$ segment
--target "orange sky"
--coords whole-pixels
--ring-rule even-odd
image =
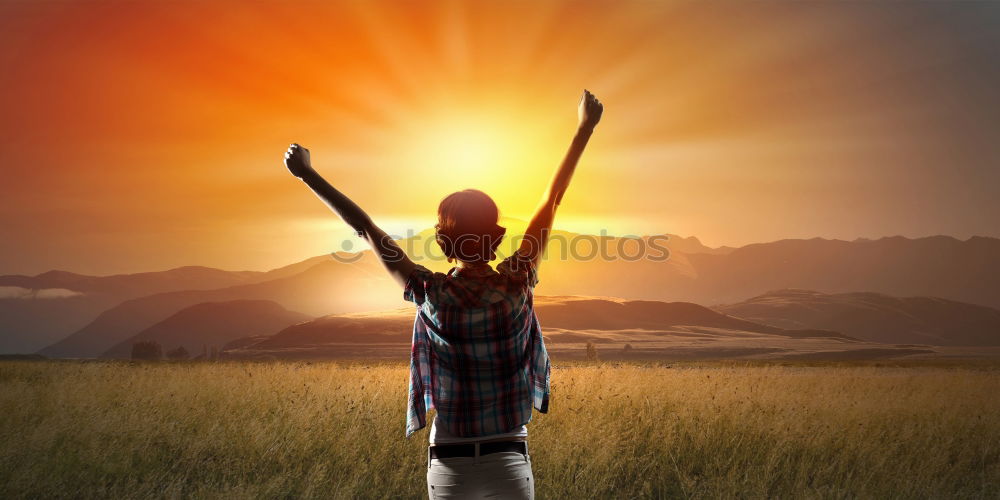
[[[281,166],[282,152],[294,140],[310,148],[317,168],[392,231],[430,226],[437,201],[451,191],[474,186],[493,194],[505,215],[526,219],[572,136],[578,95],[585,86],[605,102],[606,115],[578,170],[556,223],[570,230],[634,234],[666,232],[697,236],[710,245],[734,245],[792,237],[877,237],[885,235],[997,235],[1000,147],[995,139],[1000,88],[1000,4],[765,2],[395,2],[75,2],[7,2],[0,4],[0,169],[0,239],[0,273],[36,273],[55,268],[87,273],[133,272],[196,264],[232,269],[265,269],[339,248],[345,233],[338,220]]]

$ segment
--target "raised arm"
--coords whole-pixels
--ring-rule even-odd
[[[578,162],[591,136],[603,113],[603,106],[597,98],[585,89],[578,108],[579,126],[566,155],[543,197],[541,204],[530,222],[518,251],[521,255],[529,258],[537,264],[543,252],[551,230],[556,211],[568,186]]]
[[[330,208],[360,236],[366,240],[395,281],[404,285],[415,265],[395,242],[383,230],[379,228],[363,210],[345,195],[336,189],[325,180],[312,168],[309,151],[297,144],[292,144],[285,154],[285,165],[294,176],[300,179]]]

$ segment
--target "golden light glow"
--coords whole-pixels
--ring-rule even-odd
[[[993,234],[994,178],[990,117],[977,117],[995,97],[973,45],[995,37],[995,30],[941,18],[929,6],[907,5],[909,16],[865,3],[617,2],[237,2],[220,0],[200,2],[0,2],[0,61],[8,68],[1,97],[0,165],[17,170],[1,183],[4,272],[41,272],[56,266],[80,272],[129,272],[192,264],[260,269],[339,249],[340,237],[322,232],[338,221],[281,166],[281,154],[291,141],[308,146],[319,171],[381,221],[431,221],[439,199],[456,189],[480,188],[494,197],[505,216],[528,219],[574,133],[578,97],[585,86],[601,98],[607,108],[560,210],[557,227],[640,234],[665,232],[698,236],[710,244],[741,244],[790,237],[876,237],[888,234]],[[329,216],[329,224],[296,223]],[[921,27],[934,25],[934,39]]]
[[[484,190],[499,201],[514,202],[517,207],[506,207],[524,210],[523,203],[536,203],[542,192],[530,194],[523,192],[525,179],[545,180],[555,168],[553,142],[544,140],[553,134],[551,130],[544,130],[529,119],[504,110],[461,110],[462,101],[452,102],[456,109],[418,120],[398,148],[394,149],[396,161],[415,169],[423,175],[453,190],[469,187]]]

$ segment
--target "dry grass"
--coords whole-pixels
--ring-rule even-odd
[[[528,425],[539,498],[732,497],[993,497],[1000,495],[1000,372],[991,366],[799,366],[716,364],[674,366],[578,364],[554,369],[552,412]],[[410,440],[403,439],[406,365],[299,363],[142,364],[53,362],[2,362],[0,368],[0,497],[260,497],[419,497],[424,495],[425,430]]]

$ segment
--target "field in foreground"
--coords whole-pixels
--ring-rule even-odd
[[[795,365],[763,364],[593,365],[580,364],[554,367],[550,414],[536,416],[528,429],[539,498],[732,497],[962,497],[995,498],[1000,496],[1000,371],[995,365]],[[0,361],[0,498],[55,497],[217,497],[238,498],[315,497],[356,498],[419,497],[425,495],[426,429],[409,439],[403,437],[407,368],[404,364],[262,363],[244,362],[165,364]]]

